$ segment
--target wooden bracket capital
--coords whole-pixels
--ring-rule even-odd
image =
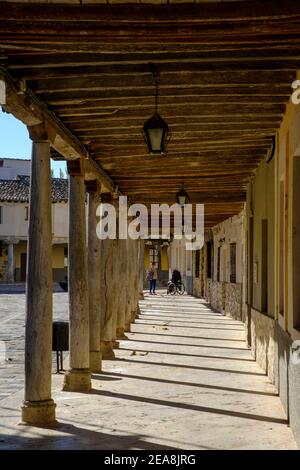
[[[85,181],[86,188],[87,192],[92,193],[100,193],[101,189],[101,185],[98,180],[94,179],[96,180],[91,180]]]
[[[42,123],[31,126],[27,126],[28,131],[30,139],[34,142],[44,142],[49,140],[48,130],[45,123],[43,121]]]
[[[67,166],[68,174],[72,176],[83,176],[84,174],[84,166],[83,159],[74,159],[76,160],[71,160],[67,161]]]
[[[106,203],[111,203],[113,200],[112,194],[109,192],[104,192],[106,193],[101,193],[101,202]]]

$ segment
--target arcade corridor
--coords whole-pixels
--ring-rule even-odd
[[[189,296],[168,298],[162,290],[156,297],[145,296],[145,300],[140,302],[141,313],[133,325],[126,341],[121,341],[114,361],[104,361],[103,372],[92,376],[92,392],[88,394],[61,391],[63,375],[53,375],[53,396],[57,405],[58,424],[56,428],[45,429],[27,426],[18,426],[20,401],[22,392],[17,392],[4,400],[0,401],[1,425],[0,449],[79,449],[170,449],[294,449],[296,446],[276,390],[262,370],[258,367],[244,341],[245,336],[243,324],[212,311],[204,301]],[[55,294],[61,296],[56,302],[62,315],[64,294]]]

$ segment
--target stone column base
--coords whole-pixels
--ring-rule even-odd
[[[114,346],[112,341],[101,341],[101,346],[100,344],[102,355],[102,359],[106,360],[110,360],[115,359],[115,355],[113,349]]]
[[[144,300],[144,293],[142,292],[139,293],[139,298],[140,300]]]
[[[102,355],[101,351],[90,351],[90,369],[92,373],[102,372],[102,367],[101,363],[102,359]]]
[[[86,392],[91,390],[91,374],[90,369],[71,369],[65,373],[63,389],[65,391]]]
[[[21,424],[42,426],[51,425],[56,425],[55,412],[56,405],[52,399],[48,400],[40,401],[24,401],[21,409],[22,413],[22,420]]]
[[[125,335],[125,329],[123,328],[117,328],[116,331],[117,339],[122,340],[126,340],[130,339]]]

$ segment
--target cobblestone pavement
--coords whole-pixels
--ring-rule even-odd
[[[0,296],[0,400],[23,388],[24,384],[24,349],[25,317],[25,293],[15,293],[7,294],[1,293]],[[68,320],[68,297],[66,293],[53,293],[53,320]],[[18,292],[22,290],[22,285],[6,287],[5,291]],[[53,363],[55,368],[55,355],[53,355]]]

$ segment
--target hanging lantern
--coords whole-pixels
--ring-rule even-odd
[[[184,183],[182,183],[182,185],[181,189],[177,192],[176,196],[176,200],[178,204],[182,207],[186,204],[189,199],[189,195],[188,194],[184,189]]]
[[[147,145],[148,149],[150,155],[162,155],[166,153],[166,149],[170,138],[170,131],[168,125],[162,117],[158,113],[158,85],[159,75],[158,71],[154,65],[152,65],[153,78],[155,85],[155,112],[152,117],[147,120],[144,125],[143,130],[144,139]]]

